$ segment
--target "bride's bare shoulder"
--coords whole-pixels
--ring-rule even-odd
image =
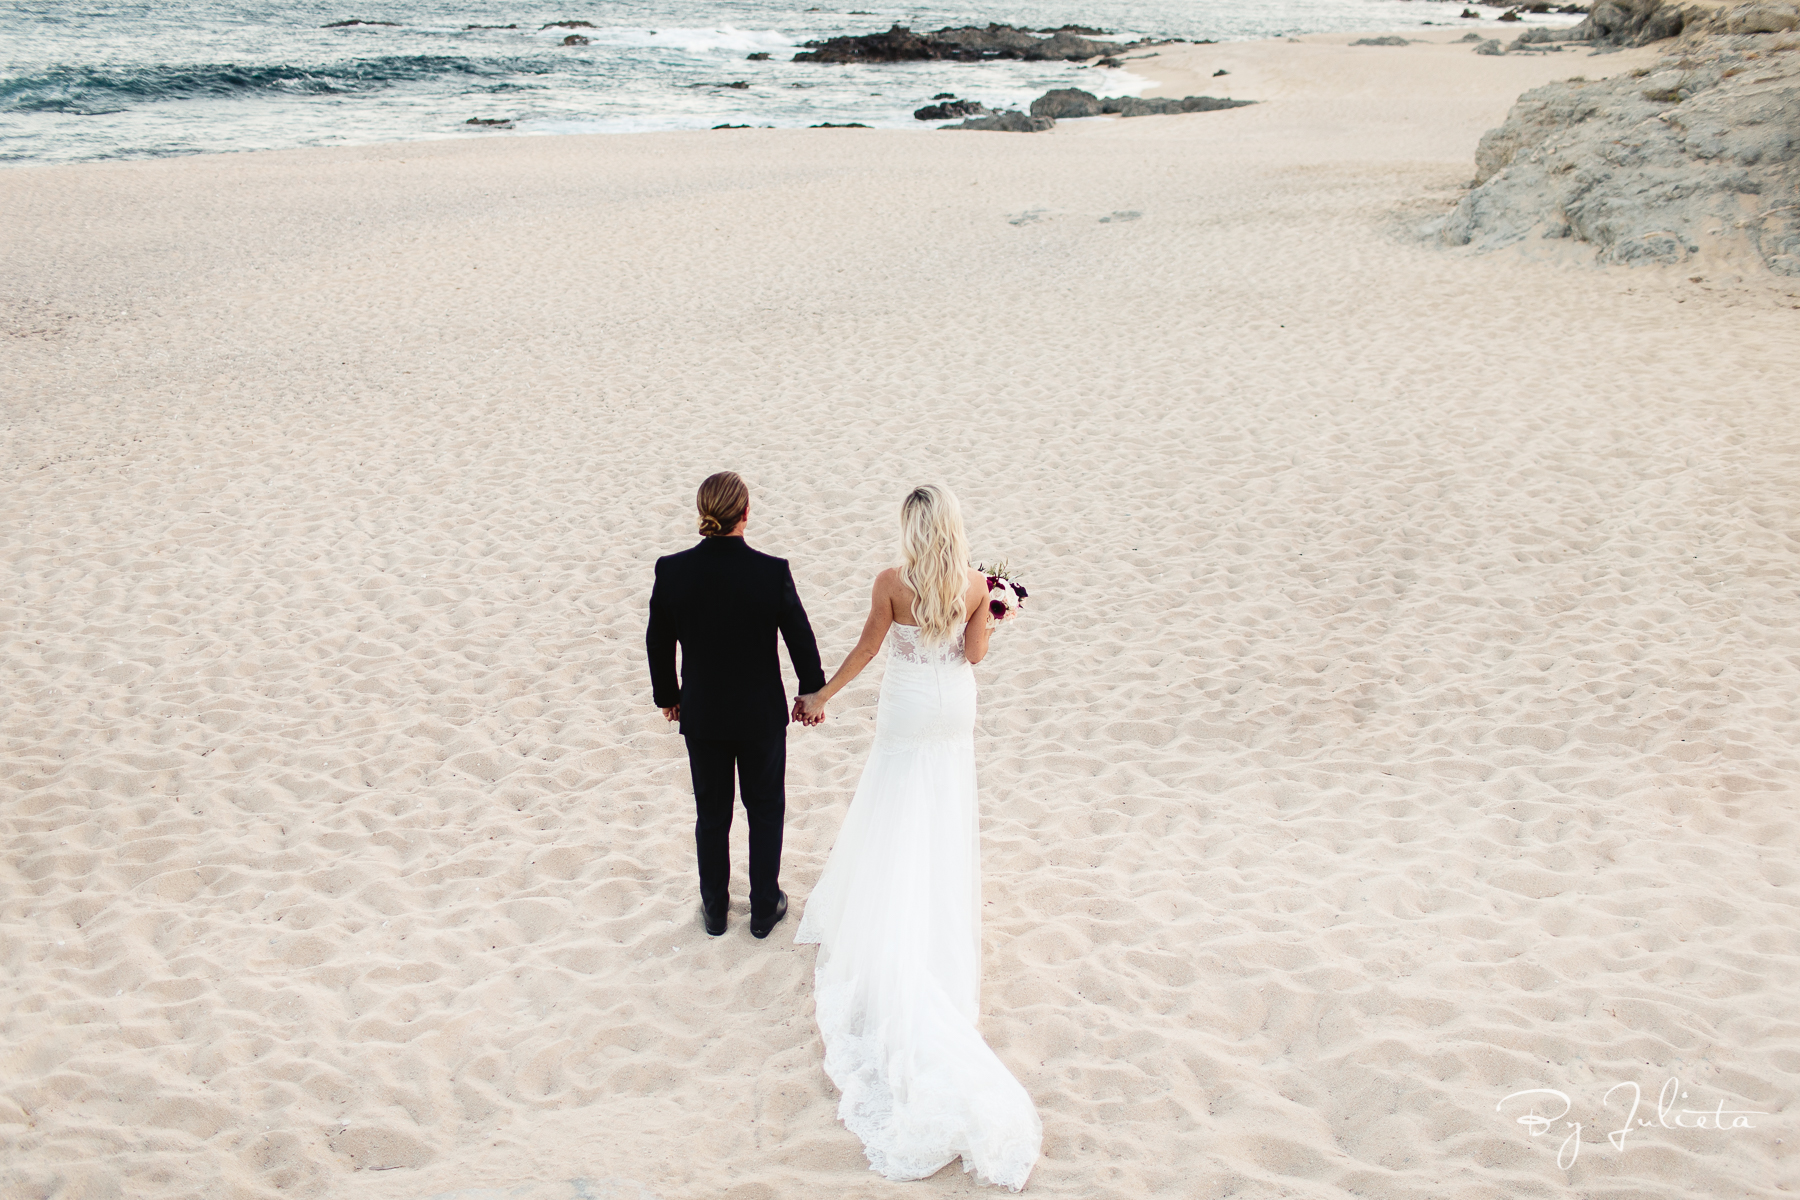
[[[910,602],[910,591],[904,583],[901,570],[896,567],[890,567],[881,571],[876,577],[872,591],[872,600],[877,603],[886,602],[893,608],[906,607]]]

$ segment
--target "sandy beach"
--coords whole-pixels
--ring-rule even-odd
[[[1263,100],[1232,112],[1064,122],[1044,135],[781,129],[419,143],[0,170],[0,481],[0,1195],[12,1197],[727,1200],[976,1195],[955,1165],[918,1185],[883,1182],[837,1120],[810,1008],[812,948],[748,935],[740,817],[731,931],[715,941],[700,929],[684,748],[651,704],[642,640],[653,559],[693,543],[692,489],[711,470],[738,469],[753,486],[752,545],[790,559],[830,669],[853,643],[906,486],[936,479],[959,493],[977,555],[1011,559],[1034,603],[979,669],[985,915],[984,1035],[1039,1104],[1046,1143],[1028,1193],[1049,1197],[1778,1198],[1800,1191],[1800,436],[1800,284],[1733,268],[1593,268],[1558,252],[1452,252],[1414,234],[1468,183],[1476,140],[1532,85],[1643,67],[1658,51],[1479,58],[1447,27],[1408,47],[1352,47],[1347,37],[1183,47],[1131,64],[1169,94]],[[821,870],[870,741],[879,668],[870,669],[817,728],[791,731],[785,885],[798,907]],[[1566,1119],[1531,1137],[1524,1089],[1566,1093]],[[1625,1122],[1626,1082],[1643,1096],[1622,1151],[1606,1139]]]

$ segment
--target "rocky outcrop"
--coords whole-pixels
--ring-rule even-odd
[[[1599,47],[1640,46],[1680,35],[1745,35],[1794,31],[1800,27],[1800,7],[1792,0],[1760,0],[1724,7],[1684,4],[1674,0],[1597,0],[1581,23],[1565,29],[1539,27],[1526,31],[1507,48],[1509,52],[1532,48],[1549,49],[1560,43],[1580,43]]]
[[[1582,22],[1566,32],[1569,37],[1555,40],[1591,41],[1606,45],[1640,45],[1678,35],[1695,18],[1705,19],[1706,10],[1658,0],[1598,0]]]
[[[1736,35],[1789,32],[1800,29],[1800,10],[1794,3],[1751,3],[1736,7],[1723,14],[1724,32]]]
[[[1533,239],[1573,239],[1593,245],[1600,263],[1679,263],[1705,249],[1727,254],[1746,250],[1780,274],[1800,275],[1800,64],[1795,53],[1773,53],[1777,37],[1742,35],[1693,39],[1649,70],[1604,80],[1571,80],[1543,86],[1523,94],[1503,124],[1480,139],[1473,188],[1434,232],[1444,243],[1494,249]]]
[[[971,118],[955,125],[946,125],[943,129],[1013,132],[1041,132],[1054,128],[1054,120],[1047,117],[1028,115],[1015,110],[1009,110],[982,117]]]
[[[1164,98],[1111,97],[1101,98],[1080,89],[1053,89],[1031,103],[1030,111],[1033,116],[1056,118],[1073,118],[1112,114],[1128,117],[1210,111],[1246,106],[1256,102],[1200,96],[1190,96],[1182,99]]]
[[[794,62],[841,63],[928,61],[974,62],[1007,59],[1030,61],[1079,61],[1111,55],[1141,44],[1092,40],[1086,27],[1067,26],[1041,38],[1029,30],[996,24],[980,27],[946,28],[920,34],[897,24],[885,33],[840,37],[805,43],[808,49],[794,56]]]
[[[1400,36],[1380,36],[1358,39],[1349,44],[1353,46],[1405,46],[1411,44],[1411,40]]]
[[[358,19],[348,19],[332,22],[320,27],[327,29],[359,27],[398,27],[398,23],[389,21]]]

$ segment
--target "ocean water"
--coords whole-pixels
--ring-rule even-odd
[[[1124,39],[1153,36],[1230,41],[1297,33],[1418,27],[1427,22],[1462,25],[1459,3],[1428,0],[995,0],[977,7],[967,0],[855,9],[771,0],[568,0],[552,4],[506,0],[152,0],[0,0],[0,164],[42,163],[422,139],[707,128],[722,124],[793,127],[829,122],[933,129],[910,115],[938,93],[950,92],[995,106],[1020,107],[1049,87],[1079,86],[1100,95],[1139,94],[1149,83],[1128,71],[1055,63],[832,65],[792,63],[791,57],[810,39],[883,30],[895,22],[921,30],[993,21],[1038,29],[1073,23],[1100,27]],[[585,47],[561,44],[571,32],[590,39]],[[392,23],[326,27],[349,19]],[[592,28],[553,27],[563,21],[587,21]]]

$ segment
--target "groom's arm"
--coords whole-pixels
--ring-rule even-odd
[[[784,563],[784,593],[780,629],[796,673],[800,695],[808,695],[818,692],[826,683],[815,637],[793,580],[790,567]]]
[[[680,704],[680,686],[676,666],[676,623],[669,606],[666,587],[661,574],[662,563],[659,559],[651,598],[646,643],[655,706],[666,711]]]

